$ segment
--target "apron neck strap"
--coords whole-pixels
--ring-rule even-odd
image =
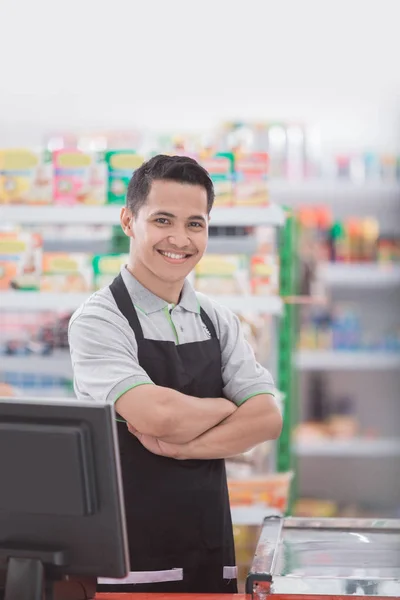
[[[119,310],[128,321],[135,335],[137,341],[140,341],[144,339],[143,331],[134,305],[121,275],[120,273],[114,280],[109,287]]]

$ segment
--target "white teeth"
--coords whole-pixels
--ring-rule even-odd
[[[181,259],[186,257],[186,255],[184,254],[178,254],[166,252],[161,251],[161,252],[163,255],[172,259]]]

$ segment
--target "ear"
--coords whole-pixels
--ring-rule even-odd
[[[124,206],[121,210],[120,215],[120,220],[121,226],[125,234],[129,237],[134,237],[134,233],[132,227],[132,223],[133,225],[134,218],[130,209]]]

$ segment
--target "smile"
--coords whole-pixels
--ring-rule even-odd
[[[191,257],[191,254],[183,253],[176,253],[159,250],[158,249],[159,254],[161,254],[168,262],[175,263],[181,263],[185,261],[187,259]]]

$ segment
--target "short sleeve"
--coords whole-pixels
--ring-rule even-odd
[[[140,385],[153,383],[147,374],[138,364],[137,347],[134,335],[124,317],[111,311],[91,309],[83,309],[72,317],[69,327],[69,344],[74,376],[74,388],[76,396],[81,400],[94,400],[106,403],[113,403],[128,390]]]
[[[238,317],[227,308],[219,306],[215,309],[218,323],[222,363],[222,375],[224,387],[224,396],[239,406],[251,397],[261,394],[275,394],[274,382],[270,373],[258,363],[250,345],[246,340]]]

